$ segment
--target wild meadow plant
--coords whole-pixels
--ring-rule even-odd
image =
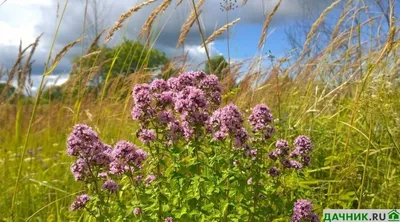
[[[274,120],[270,109],[264,104],[256,105],[246,120],[236,105],[230,104],[220,108],[222,90],[217,77],[200,71],[184,73],[177,77],[172,77],[167,80],[156,79],[150,84],[135,84],[132,95],[135,104],[131,114],[132,118],[140,123],[136,136],[141,142],[143,148],[124,140],[117,142],[113,147],[101,141],[97,133],[89,126],[81,124],[75,126],[67,141],[67,153],[77,159],[71,166],[71,171],[75,179],[86,184],[86,193],[79,195],[69,208],[73,211],[83,210],[98,220],[118,221],[123,220],[158,221],[269,221],[279,218],[294,221],[319,221],[318,216],[313,213],[313,205],[290,181],[294,178],[301,178],[303,169],[311,164],[310,155],[313,149],[311,141],[307,136],[301,135],[294,139],[293,146],[286,140],[274,138]]]

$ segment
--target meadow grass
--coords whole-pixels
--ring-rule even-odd
[[[299,57],[293,62],[290,57],[273,60],[267,68],[260,64],[267,59],[262,56],[248,59],[229,67],[229,73],[221,81],[224,87],[223,104],[235,103],[248,115],[250,107],[260,103],[268,104],[274,114],[277,133],[281,138],[291,138],[300,134],[307,134],[312,140],[315,148],[311,167],[304,171],[306,180],[299,185],[308,190],[317,212],[321,215],[323,208],[381,208],[385,209],[400,208],[400,127],[400,112],[399,51],[400,47],[395,22],[390,22],[387,36],[372,36],[366,40],[361,38],[361,28],[376,27],[368,18],[364,23],[344,28],[336,28],[330,42],[317,54],[311,54],[319,25],[337,2],[335,2],[324,11],[311,28]],[[51,221],[90,220],[88,215],[69,211],[69,207],[76,194],[85,190],[83,185],[75,182],[69,170],[72,160],[66,154],[66,139],[75,123],[85,123],[93,127],[105,142],[113,144],[122,138],[139,144],[134,134],[139,125],[129,117],[132,106],[131,91],[134,84],[150,81],[151,75],[145,71],[145,64],[132,75],[112,79],[108,78],[111,72],[97,94],[87,90],[86,85],[93,77],[91,70],[81,70],[67,82],[62,100],[40,100],[41,88],[35,101],[19,97],[2,101],[0,105],[0,173],[3,180],[0,186],[0,220],[11,221]],[[178,44],[183,44],[188,29],[196,22],[201,31],[200,8],[195,8],[184,28]],[[348,20],[355,20],[362,10],[346,7],[338,23]],[[43,75],[50,74],[62,56],[77,40],[68,45],[55,58],[54,63],[50,64],[51,53]],[[142,31],[149,33],[158,13],[154,11]],[[267,17],[259,47],[264,43],[271,17]],[[163,1],[156,10],[163,10],[170,5],[170,1]],[[108,36],[122,27],[122,21],[112,28]],[[240,76],[244,78],[236,85],[234,79]],[[11,70],[8,76],[13,77],[19,72]],[[140,9],[141,5],[132,8],[132,12]],[[133,13],[121,17],[124,21]],[[202,36],[203,46],[208,41]],[[217,30],[216,36],[226,30]],[[149,48],[154,44],[147,41]],[[193,0],[192,7],[197,4]]]

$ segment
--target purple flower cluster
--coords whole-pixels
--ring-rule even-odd
[[[297,169],[297,170],[301,169],[305,166],[309,166],[311,159],[312,158],[308,155],[312,150],[311,140],[305,136],[300,136],[296,138],[294,144],[295,148],[290,154],[289,151],[290,150],[289,143],[285,140],[278,140],[275,145],[276,149],[268,153],[269,158],[274,161],[279,159],[283,167],[286,168]],[[277,176],[280,172],[274,167],[266,172],[271,176]]]
[[[262,134],[263,138],[263,139],[267,139],[271,138],[271,134],[273,133],[274,129],[271,125],[273,121],[273,117],[271,112],[269,108],[265,105],[261,104],[255,106],[252,110],[252,114],[248,117],[248,120],[252,128],[253,132],[258,132]]]
[[[70,209],[72,211],[83,209],[89,201],[90,199],[90,198],[87,194],[83,194],[78,196],[77,196],[73,203],[71,204]]]
[[[102,189],[105,190],[109,191],[111,193],[115,193],[119,190],[119,186],[118,185],[115,181],[111,180],[107,180],[102,186]]]
[[[182,128],[184,135],[188,140],[191,139],[194,133],[194,128],[197,126],[203,126],[206,121],[207,121],[208,117],[207,106],[208,108],[208,102],[204,92],[200,89],[192,86],[188,86],[176,94],[174,109],[178,112],[182,121]]]
[[[288,152],[290,148],[287,141],[285,140],[278,140],[275,145],[276,149],[272,151],[268,154],[269,158],[273,160],[284,157],[288,155]]]
[[[221,92],[222,90],[219,84],[219,81],[217,76],[213,75],[208,75],[201,81],[200,85],[201,89],[205,91],[208,99],[209,97],[212,106],[219,106],[221,102]]]
[[[301,135],[296,138],[294,142],[295,150],[289,155],[292,157],[304,156],[308,154],[308,153],[312,151],[312,145],[311,141],[307,136]]]
[[[171,107],[174,103],[174,99],[176,95],[174,92],[170,91],[166,91],[159,94],[155,94],[156,101],[157,106],[165,107],[169,105],[171,105]]]
[[[303,168],[303,165],[297,161],[296,160],[284,159],[282,161],[282,165],[286,168],[301,169]]]
[[[310,165],[311,159],[311,158],[309,155],[309,153],[313,150],[312,147],[312,143],[310,139],[307,136],[301,135],[297,137],[294,142],[295,149],[291,152],[289,156],[292,158],[299,158],[302,164],[306,166]]]
[[[142,128],[138,131],[138,137],[142,142],[146,144],[151,142],[155,140],[156,139],[156,135],[154,131],[154,130]]]
[[[153,81],[150,86],[152,93],[162,93],[169,90],[170,88],[168,84],[165,80],[159,79],[157,79]]]
[[[74,127],[72,132],[69,136],[67,142],[67,153],[71,156],[77,156],[77,161],[71,165],[71,170],[76,180],[85,180],[93,176],[93,172],[89,172],[89,165],[92,165],[100,167],[108,168],[108,167],[112,160],[111,153],[112,148],[108,145],[100,141],[100,140],[96,132],[95,132],[88,126],[83,124],[79,124]]]
[[[170,78],[166,81],[159,79],[154,80],[151,84],[140,84],[135,86],[133,90],[133,96],[135,105],[132,111],[132,118],[140,121],[142,128],[138,133],[138,137],[142,142],[147,143],[152,142],[156,137],[155,132],[150,131],[147,126],[152,119],[152,124],[158,124],[162,126],[167,133],[168,140],[167,144],[170,144],[178,139],[182,134],[188,141],[198,134],[197,130],[203,128],[209,117],[211,107],[218,106],[221,101],[221,90],[218,79],[215,75],[207,75],[202,71],[186,72],[177,77]]]
[[[247,133],[243,126],[243,117],[239,110],[237,106],[233,104],[230,104],[222,108],[217,109],[209,119],[207,123],[208,130],[212,132],[214,140],[223,140],[230,136],[233,139],[235,147],[242,147],[245,143],[248,137]]]
[[[294,203],[293,214],[291,218],[291,222],[298,222],[305,221],[318,222],[320,221],[317,215],[312,212],[313,210],[313,205],[310,201],[306,200],[297,200],[295,204]]]
[[[71,156],[75,156],[84,158],[91,157],[95,160],[94,157],[104,152],[109,149],[109,146],[101,142],[96,132],[94,132],[92,128],[86,125],[82,124],[77,124],[74,128],[67,141],[67,153]]]
[[[110,173],[113,174],[122,174],[126,172],[131,172],[132,174],[134,167],[141,168],[142,164],[146,159],[147,157],[147,153],[141,149],[139,149],[133,144],[127,141],[121,141],[117,142],[112,152],[113,161],[111,162],[110,167]]]
[[[151,92],[150,85],[146,84],[139,84],[134,86],[134,88],[132,93],[135,105],[131,113],[133,119],[136,120],[147,121],[152,117],[154,116],[155,112],[155,111],[151,106]]]
[[[81,158],[78,158],[76,162],[71,165],[70,169],[76,181],[81,180],[85,180],[86,178],[90,177],[90,173],[89,169],[88,164],[85,159]]]
[[[206,107],[207,105],[207,100],[203,91],[195,87],[189,86],[187,86],[182,90],[177,93],[175,100],[175,105],[174,107],[177,112],[181,114],[185,114],[194,113]]]
[[[108,177],[108,173],[113,174],[120,174],[128,172],[133,172],[134,167],[141,168],[142,164],[147,159],[147,153],[142,150],[137,148],[134,144],[126,141],[120,141],[115,144],[114,149],[110,146],[101,142],[97,134],[88,125],[78,124],[74,128],[67,141],[67,152],[69,155],[76,156],[77,158],[76,162],[71,165],[71,171],[74,176],[75,180],[89,181],[97,177],[98,178],[106,179]],[[111,183],[106,181],[105,188],[109,188],[106,185]]]

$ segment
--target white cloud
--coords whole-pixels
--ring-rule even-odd
[[[40,7],[47,5],[51,5],[51,0],[12,0],[4,3],[0,8],[0,45],[9,45],[18,46],[21,40],[27,43],[32,43],[36,37],[36,33],[35,26],[41,22],[43,18],[40,13]]]
[[[205,48],[200,45],[189,45],[188,47],[187,45],[185,49],[188,53],[188,55],[191,60],[192,63],[200,63],[206,60],[207,58]],[[216,55],[220,55],[221,53],[215,48],[214,43],[214,42],[212,42],[208,44],[208,50],[211,57]]]

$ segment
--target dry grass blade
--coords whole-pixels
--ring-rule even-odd
[[[153,11],[148,18],[142,27],[141,31],[139,32],[139,36],[142,37],[143,37],[145,33],[147,34],[147,38],[149,38],[150,34],[150,31],[152,27],[152,25],[155,19],[159,14],[163,12],[168,8],[172,1],[173,0],[164,0],[162,4],[161,4],[155,9]]]
[[[258,47],[261,49],[265,43],[265,40],[269,25],[272,20],[272,18],[277,11],[280,5],[283,0],[279,0],[277,4],[275,6],[272,11],[268,16],[265,22],[264,22],[261,36],[259,40]]]
[[[242,2],[242,6],[246,4],[248,1],[249,0],[243,0]]]
[[[395,27],[395,23],[394,10],[393,5],[390,9],[390,20],[389,25],[390,27],[388,37],[385,46],[382,51],[376,63],[378,64],[383,58],[385,54],[387,56],[393,48],[393,45],[394,47],[396,41],[394,40],[397,33],[397,28]]]
[[[135,12],[139,10],[143,7],[152,3],[156,1],[157,0],[149,0],[147,1],[142,3],[129,9],[128,11],[122,14],[121,15],[119,19],[114,26],[110,29],[105,38],[104,43],[106,43],[110,41],[115,32],[119,30],[122,26],[126,19],[127,19]]]
[[[24,52],[31,46],[28,46],[28,47],[23,50],[24,51],[19,50],[19,53],[15,63],[13,65],[10,71],[9,70],[9,75],[15,75],[15,74],[17,70],[18,65],[19,66],[22,61]],[[20,47],[21,49],[21,44]]]
[[[32,48],[28,57],[25,64],[24,69],[25,73],[29,68],[30,70],[30,66],[29,65],[35,51],[39,43],[40,38],[42,37],[43,33],[39,35],[36,39],[32,46]]]
[[[19,93],[21,93],[23,89],[24,85],[25,87],[27,77],[31,78],[30,77],[31,71],[31,65],[32,65],[31,61],[34,53],[39,43],[40,38],[42,37],[43,33],[38,36],[33,44],[30,52],[25,62],[25,64],[22,70],[18,85]]]
[[[98,54],[102,51],[101,50],[97,50],[97,51],[92,52],[85,55],[81,57],[81,59],[85,59]]]
[[[352,10],[348,10],[351,5],[351,1],[348,1],[348,2],[345,7],[341,14],[337,23],[332,33],[331,40],[332,40],[337,37],[338,33],[339,33],[340,27],[346,17],[351,11]]]
[[[105,29],[103,29],[94,39],[88,49],[86,53],[87,54],[89,54],[98,44],[98,42],[101,36],[105,31]]]
[[[225,32],[225,31],[229,29],[228,28],[232,26],[239,21],[240,21],[240,18],[235,19],[237,20],[232,21],[232,22],[225,25],[213,33],[205,42],[206,43],[201,46],[203,47],[207,44],[213,41],[219,36]]]
[[[18,55],[16,61],[8,73],[8,77],[5,83],[5,87],[3,89],[0,93],[0,98],[4,98],[5,95],[9,89],[11,85],[12,79],[13,81],[16,76],[17,78],[18,92],[22,92],[22,89],[24,85],[21,83],[25,83],[27,71],[26,73],[25,70],[30,71],[30,67],[31,63],[30,61],[33,54],[37,46],[39,39],[41,35],[36,39],[35,43],[28,45],[26,48],[22,49],[22,42],[20,42],[19,50]],[[32,47],[31,52],[26,61],[24,67],[23,64],[23,60],[25,52]],[[10,99],[12,98],[11,96]]]
[[[50,74],[55,68],[60,61],[69,50],[74,46],[81,41],[82,41],[83,38],[81,38],[76,40],[66,45],[56,56],[51,67],[46,71],[45,76]]]
[[[305,51],[308,47],[311,41],[319,26],[323,21],[326,16],[341,0],[337,0],[334,2],[322,12],[318,19],[314,22],[308,34],[305,42],[303,46],[303,53],[302,53],[304,56],[304,49]],[[301,57],[303,57],[302,55]]]
[[[193,9],[183,25],[182,25],[179,38],[178,40],[177,47],[178,47],[183,44],[191,28],[196,20],[196,14],[194,9]],[[201,14],[201,10],[200,12],[199,9],[204,2],[204,0],[200,0],[196,5],[196,9],[197,9],[199,15]]]
[[[176,7],[177,7],[184,1],[182,0],[178,0],[177,5],[176,3]]]

